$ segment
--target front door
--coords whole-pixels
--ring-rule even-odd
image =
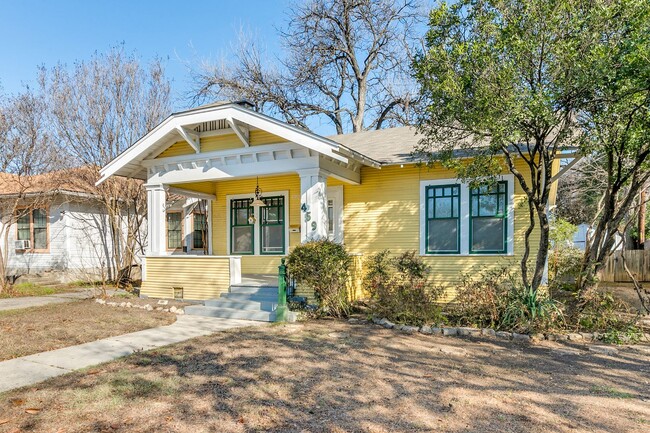
[[[327,188],[327,196],[328,204],[327,202],[328,222],[328,238],[333,241],[339,243],[344,243],[343,224],[343,186],[331,186]]]

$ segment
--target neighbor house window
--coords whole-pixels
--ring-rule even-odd
[[[30,250],[35,251],[46,251],[48,248],[48,215],[46,209],[34,209],[32,210],[21,210],[18,215],[17,222],[17,240],[25,240],[30,242]]]
[[[207,218],[205,213],[201,212],[193,212],[193,225],[192,244],[192,248],[202,250],[205,248],[207,236]]]
[[[266,206],[260,208],[261,216],[260,223],[261,254],[284,254],[285,248],[285,239],[284,200],[283,196],[263,198],[263,200]]]
[[[168,211],[166,215],[167,229],[167,249],[170,250],[182,249],[182,240],[183,236],[182,223],[182,212],[178,211]]]
[[[451,185],[429,186],[426,189],[426,253],[438,253],[447,254],[460,252],[460,186],[457,184]]]
[[[481,186],[470,190],[470,253],[505,253],[507,249],[506,241],[507,237],[507,182],[499,182],[494,184]]]
[[[231,201],[231,254],[254,254],[254,230],[255,224],[254,209],[251,205],[254,199],[250,198],[244,199],[235,199]]]

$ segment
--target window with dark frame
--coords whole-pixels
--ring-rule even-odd
[[[451,185],[439,185],[426,187],[426,253],[437,254],[458,254],[460,251],[460,185],[455,184]]]
[[[252,197],[243,199],[235,199],[231,200],[231,216],[230,220],[231,240],[231,254],[250,255],[254,254],[254,209],[251,205],[253,201]]]
[[[285,250],[285,245],[284,196],[278,196],[276,197],[265,197],[263,200],[266,206],[260,208],[261,217],[260,224],[261,254],[284,254]]]
[[[484,185],[470,189],[470,253],[507,253],[507,228],[508,200],[507,182],[503,181],[494,184]]]

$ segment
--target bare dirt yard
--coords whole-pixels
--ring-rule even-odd
[[[173,323],[175,319],[175,314],[144,310],[116,308],[98,304],[91,300],[83,300],[23,309],[0,311],[0,361],[84,343],[100,339]]]
[[[0,395],[0,431],[11,432],[281,432],[650,432],[650,352],[645,348],[619,348],[616,355],[594,354],[584,346],[546,342],[531,346],[493,339],[468,339],[405,334],[371,325],[332,321],[318,321],[299,324],[238,329],[139,354],[84,371],[53,379],[42,384]]]

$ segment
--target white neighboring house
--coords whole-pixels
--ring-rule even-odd
[[[573,243],[574,247],[584,251],[586,246],[587,237],[592,234],[593,230],[588,223],[582,223],[577,226],[577,230],[573,238]],[[623,250],[622,240],[620,235],[616,234],[615,237],[615,244],[612,250],[616,250],[620,251]]]
[[[35,176],[30,179],[32,186],[24,190],[14,183],[11,175],[1,174],[0,181],[0,251],[6,259],[6,276],[14,280],[25,275],[46,275],[56,281],[95,281],[103,277],[112,278],[108,265],[114,260],[112,239],[107,214],[97,197],[84,191],[73,182],[61,182],[51,174]]]

